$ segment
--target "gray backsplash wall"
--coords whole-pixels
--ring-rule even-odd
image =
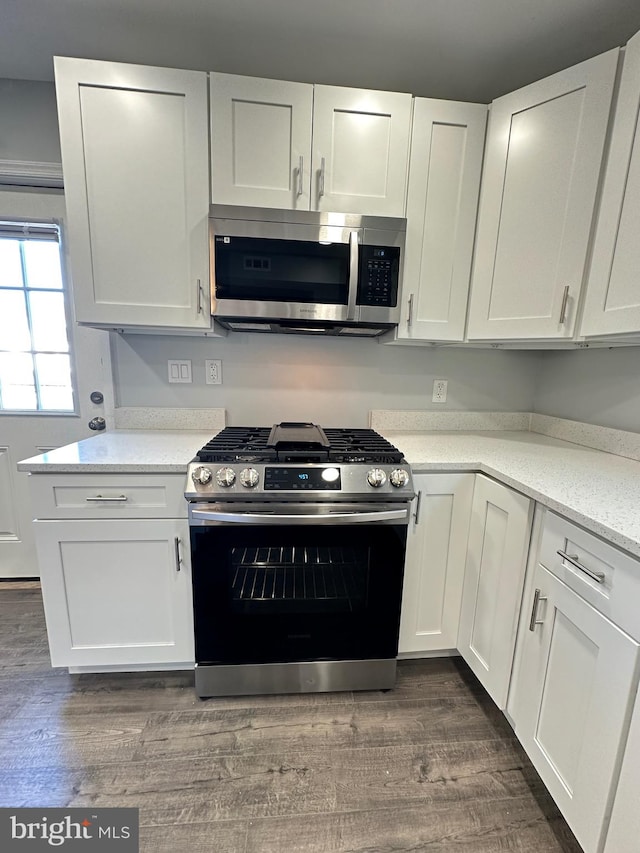
[[[229,424],[267,425],[282,420],[309,420],[328,425],[366,426],[370,408],[500,411],[531,411],[540,357],[538,353],[461,349],[385,346],[372,340],[234,333],[223,339],[134,335],[113,335],[113,359],[117,403],[122,406],[225,407]],[[193,384],[168,384],[166,360],[176,358],[192,360]],[[219,387],[204,384],[204,363],[207,358],[222,359],[223,384]],[[448,403],[431,404],[433,379],[448,379]]]
[[[610,349],[594,349],[564,352],[547,352],[542,354],[534,399],[533,410],[538,413],[581,421],[593,424],[636,432],[640,432],[640,347],[622,347]]]

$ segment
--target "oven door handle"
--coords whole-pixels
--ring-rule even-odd
[[[394,521],[401,521],[408,522],[408,508],[360,512],[341,512],[321,514],[282,514],[268,513],[212,511],[197,509],[192,509],[190,514],[192,519],[230,524],[300,525],[332,525]]]

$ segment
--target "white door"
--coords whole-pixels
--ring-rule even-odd
[[[409,528],[405,564],[399,645],[399,652],[414,656],[422,652],[450,650],[456,649],[460,606],[474,479],[474,474],[416,474],[413,479],[417,494],[413,507],[414,519]]]
[[[468,327],[469,339],[509,339],[572,338],[586,260],[619,53],[617,48],[496,100],[491,106],[480,204]]]
[[[398,339],[447,341],[462,341],[464,336],[487,115],[486,105],[415,98],[407,204],[407,227],[403,271],[404,288]]]
[[[538,565],[533,579],[531,596],[523,604],[523,616],[529,628],[521,631],[522,641],[514,699],[509,705],[520,741],[585,852],[596,853],[600,850],[611,796],[616,782],[620,751],[626,735],[629,709],[637,681],[635,674],[639,645],[542,566]]]
[[[412,103],[410,94],[316,85],[314,89],[312,178],[311,185],[311,207],[318,210],[401,217],[405,215],[406,194]]]
[[[39,575],[32,526],[32,515],[28,487],[28,474],[16,471],[17,462],[42,452],[95,434],[87,426],[89,420],[97,416],[109,417],[113,402],[108,332],[74,326],[70,321],[68,326],[71,360],[75,377],[76,413],[68,415],[58,414],[23,414],[0,410],[0,577],[30,577]],[[64,198],[61,192],[25,192],[1,191],[0,196],[0,220],[45,221],[57,220],[61,223],[64,248]],[[93,404],[89,398],[92,391],[101,391],[105,400],[104,404]],[[0,338],[0,352],[3,344]]]
[[[56,57],[55,64],[56,87],[73,275],[78,285],[75,296],[77,322],[112,326],[156,326],[210,329],[208,233],[209,181],[207,78],[205,73]]]
[[[585,308],[580,331],[584,335],[604,335],[640,332],[640,288],[638,284],[638,271],[640,267],[640,241],[638,237],[638,224],[640,220],[640,32],[627,45],[600,210],[586,294]]]
[[[210,73],[211,132],[211,203],[308,210],[310,205],[311,141],[313,98],[313,85],[217,73]]]
[[[509,686],[531,529],[532,503],[530,499],[482,475],[476,475],[465,572],[458,641],[458,650],[500,709],[505,709]]]
[[[42,587],[52,665],[73,667],[128,666],[151,664],[194,664],[191,573],[188,522],[181,519],[111,519],[99,520],[36,521],[36,535],[40,560],[43,566]]]

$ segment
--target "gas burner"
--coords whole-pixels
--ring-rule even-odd
[[[234,462],[256,463],[275,462],[319,462],[328,461],[355,464],[403,463],[404,459],[400,451],[372,429],[323,428],[307,423],[283,423],[272,427],[226,427],[197,453],[198,460],[203,463]]]

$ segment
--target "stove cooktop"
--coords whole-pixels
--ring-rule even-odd
[[[249,463],[330,462],[356,464],[395,464],[404,462],[403,454],[393,445],[372,429],[328,428],[324,429],[314,424],[286,422],[272,427],[226,427],[197,453],[197,459],[202,463],[223,463],[244,462]]]

